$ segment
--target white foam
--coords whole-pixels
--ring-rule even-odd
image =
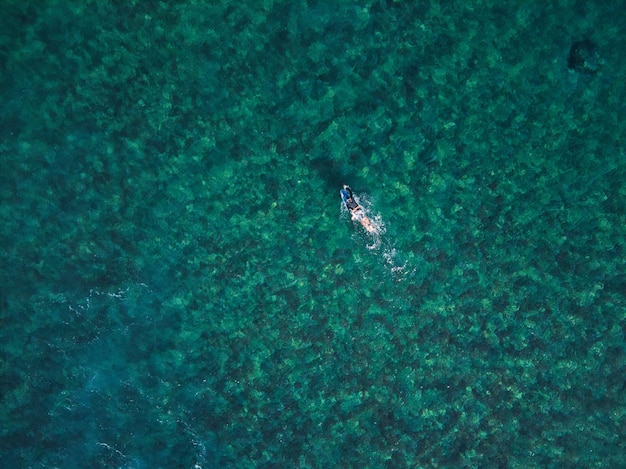
[[[367,241],[365,245],[368,250],[375,252],[379,251],[385,266],[396,279],[402,279],[411,274],[412,270],[408,269],[409,264],[407,260],[402,260],[402,256],[397,250],[394,242],[388,239],[384,236],[387,232],[387,228],[381,214],[375,211],[370,197],[366,193],[359,196],[354,196],[355,200],[363,209],[364,215],[368,217],[375,228],[374,232],[363,229],[359,229],[354,236],[359,239]],[[342,202],[342,217],[346,218],[351,215]]]

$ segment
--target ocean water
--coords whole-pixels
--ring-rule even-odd
[[[553,2],[407,2],[399,0],[198,2],[10,1],[0,17],[0,216],[0,466],[10,468],[180,468],[626,467],[626,386],[626,207],[624,3],[565,0]],[[338,189],[349,183],[382,233],[367,235],[341,205]]]

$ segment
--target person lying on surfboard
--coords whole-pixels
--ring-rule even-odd
[[[341,198],[351,215],[352,220],[359,221],[366,231],[373,234],[379,234],[380,230],[366,215],[364,210],[355,199],[352,190],[348,185],[344,185],[340,193]]]

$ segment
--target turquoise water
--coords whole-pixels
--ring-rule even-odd
[[[80,2],[7,2],[0,20],[1,164],[0,467],[200,468],[455,467],[625,467],[626,196],[624,15],[619,2],[560,1],[548,6],[511,2],[408,2],[385,0],[351,2],[266,0],[255,2]],[[338,192],[348,182],[384,234],[370,237],[342,209]]]

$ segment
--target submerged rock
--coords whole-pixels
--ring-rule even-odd
[[[593,74],[597,72],[601,62],[599,54],[597,50],[597,45],[588,39],[585,39],[581,41],[574,42],[570,48],[568,60],[568,68],[580,73]]]

